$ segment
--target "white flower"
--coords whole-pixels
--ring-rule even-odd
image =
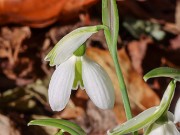
[[[175,125],[172,121],[169,121],[163,124],[154,124],[153,127],[152,131],[148,134],[151,135],[180,135],[180,134]]]
[[[73,31],[60,40],[57,44],[49,53],[44,60],[50,61],[50,65],[56,65],[56,69],[51,78],[49,86],[49,102],[52,110],[57,111],[61,111],[65,107],[69,100],[71,92],[71,89],[77,89],[79,85],[80,89],[85,89],[90,98],[94,103],[97,106],[102,109],[109,109],[113,107],[115,98],[113,85],[111,80],[108,75],[102,67],[85,56],[84,57],[85,49],[83,44],[91,35],[104,27],[100,25],[101,26],[96,26],[86,27],[80,28]]]
[[[175,115],[175,122],[174,120],[175,123],[180,122],[180,98],[179,98],[176,104],[174,115]]]
[[[147,135],[180,135],[180,134],[175,125],[173,122],[174,120],[174,115],[170,112],[168,110],[167,115],[167,120],[161,123],[159,123],[157,122],[152,124],[151,130],[149,134]]]
[[[49,87],[49,102],[52,109],[52,110],[57,111],[61,111],[65,107],[68,102],[71,93],[71,89],[77,89],[77,85],[78,85],[82,88],[84,87],[91,100],[93,101],[95,105],[102,109],[109,109],[113,107],[115,98],[114,95],[114,90],[113,85],[108,75],[101,66],[91,60],[85,56],[78,57],[74,56],[72,56],[72,57],[63,63],[58,66],[52,76]],[[83,84],[80,83],[82,82],[78,82],[77,84],[74,88],[73,85],[75,77],[75,64],[79,59],[82,63],[82,76]]]
[[[143,135],[149,135],[152,131],[152,126],[154,126],[154,124],[157,124],[156,127],[158,126],[162,128],[159,128],[158,127],[157,133],[158,131],[159,132],[163,129],[164,132],[164,127],[172,127],[172,124],[174,120],[173,116],[174,115],[168,112],[167,111],[170,105],[171,101],[173,97],[176,84],[176,83],[174,80],[170,82],[162,98],[161,102],[159,106],[152,107],[144,111],[138,115],[124,123],[108,131],[108,135],[121,135],[129,133],[140,130],[141,129],[145,129],[145,134]],[[176,132],[177,130],[178,129],[173,129],[173,132],[178,133],[180,132]],[[167,113],[168,115],[169,116],[165,116]],[[168,123],[167,123],[168,121],[172,121]],[[175,135],[177,134],[173,134],[171,135]],[[167,124],[169,125],[164,125]],[[154,132],[156,132],[156,131],[153,131]],[[175,128],[175,125],[174,126]],[[163,132],[162,133],[163,135]]]

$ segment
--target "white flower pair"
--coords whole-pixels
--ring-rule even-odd
[[[54,72],[50,81],[48,94],[49,96],[49,102],[51,107],[53,111],[61,111],[65,107],[69,100],[72,89],[77,90],[78,86],[82,89],[85,89],[90,98],[94,103],[97,106],[102,109],[109,109],[113,107],[115,98],[113,85],[111,80],[108,75],[102,67],[93,61],[88,58],[85,54],[84,42],[94,33],[103,28],[100,26],[92,26],[90,27],[83,27],[75,30],[70,33],[61,39],[56,45],[49,53],[45,59],[45,60],[50,61],[50,65],[52,66],[56,65],[56,69]]]

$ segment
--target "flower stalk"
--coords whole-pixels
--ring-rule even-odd
[[[116,0],[103,0],[102,3],[102,20],[103,24],[107,26],[110,29],[108,30],[104,30],[104,32],[108,46],[111,56],[113,60],[116,72],[118,79],[119,84],[121,93],[122,94],[122,98],[124,105],[126,116],[128,120],[132,118],[131,107],[130,108],[130,103],[129,99],[128,94],[124,80],[124,79],[119,62],[118,57],[117,47],[117,43],[119,31],[119,19],[118,10],[116,2]],[[135,132],[134,135],[136,135],[139,133]]]
[[[131,119],[132,117],[132,115],[130,105],[129,99],[126,87],[123,76],[120,65],[118,60],[117,51],[114,53],[112,53],[112,57],[115,67],[115,68],[117,75],[120,88],[122,96],[123,101],[126,114],[127,119]]]

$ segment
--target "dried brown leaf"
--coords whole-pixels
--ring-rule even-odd
[[[0,135],[20,135],[20,132],[16,129],[14,124],[13,123],[8,117],[1,114],[0,115]]]

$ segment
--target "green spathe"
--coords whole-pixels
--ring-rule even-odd
[[[55,127],[61,129],[65,130],[64,131],[69,133],[73,135],[86,135],[86,134],[83,129],[76,124],[72,122],[65,120],[59,119],[55,119],[49,118],[51,119],[43,119],[37,120],[33,120],[28,123],[28,126],[32,125],[47,126]]]

